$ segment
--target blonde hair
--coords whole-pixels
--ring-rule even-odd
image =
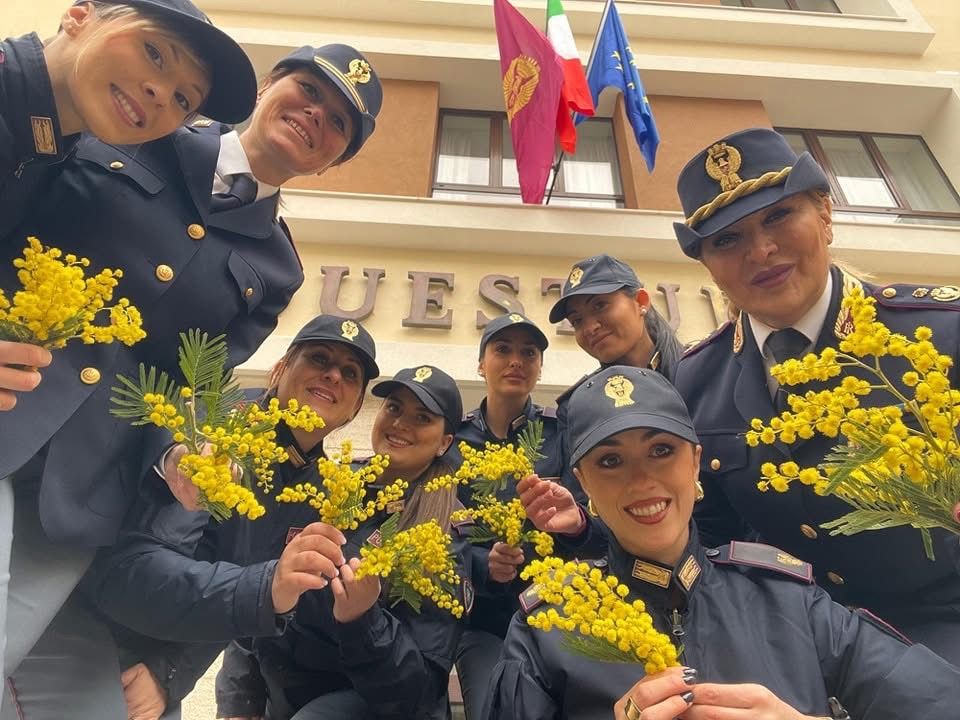
[[[451,526],[450,516],[459,506],[455,487],[427,493],[424,489],[425,484],[435,478],[455,472],[451,465],[441,458],[436,458],[412,484],[415,485],[401,512],[399,527],[402,530],[432,519],[437,521],[445,532],[449,532]]]
[[[167,41],[175,42],[179,45],[186,60],[196,65],[207,77],[211,75],[210,68],[191,45],[177,32],[176,27],[164,18],[150,12],[125,4],[106,3],[90,0],[89,4],[92,5],[97,24],[87,41],[77,54],[76,67],[85,56],[91,45],[90,41],[100,37],[123,31],[138,29],[158,34]]]

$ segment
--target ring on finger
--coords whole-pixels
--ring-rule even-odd
[[[624,706],[624,713],[626,720],[641,720],[643,711],[638,707],[632,698],[628,698]]]

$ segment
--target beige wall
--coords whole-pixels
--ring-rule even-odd
[[[384,102],[374,133],[358,154],[346,164],[331,168],[320,177],[298,178],[288,184],[292,187],[351,192],[421,197],[429,197],[432,185],[433,159],[439,113],[439,87],[437,83],[394,80],[383,80]]]
[[[744,128],[757,126],[770,127],[771,123],[761,101],[745,101],[659,96],[649,98],[661,137],[654,174],[648,172],[623,108],[622,96],[618,96],[614,119],[614,132],[618,150],[626,207],[659,210],[680,210],[675,188],[679,172],[687,161],[709,143],[722,136]]]

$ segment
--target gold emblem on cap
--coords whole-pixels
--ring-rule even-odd
[[[960,287],[949,285],[933,289],[930,293],[930,297],[941,302],[949,302],[957,300],[960,296]]]
[[[614,400],[614,407],[618,408],[635,404],[632,398],[634,387],[633,383],[622,375],[615,375],[608,379],[604,388],[604,392],[606,396]]]
[[[571,287],[575,287],[579,285],[582,280],[584,272],[582,268],[578,267],[574,267],[571,271],[569,276],[568,281]]]
[[[354,85],[361,84],[365,84],[371,80],[371,67],[364,59],[355,58],[348,63],[349,72],[345,75],[346,79]]]
[[[513,118],[528,104],[540,80],[540,67],[534,59],[525,55],[519,55],[513,59],[503,77],[502,85],[508,121],[512,123]]]
[[[428,379],[432,376],[432,368],[424,366],[417,369],[414,375],[413,379],[415,382],[422,383]]]
[[[513,313],[508,316],[508,319],[513,323],[519,323],[524,321],[524,317],[517,313]]]
[[[356,106],[361,112],[366,113],[367,109],[366,104],[356,88],[356,81],[344,73],[333,63],[316,54],[313,59],[316,64],[323,68],[343,83],[343,87],[348,91]]]
[[[55,136],[52,119],[48,117],[30,116],[31,124],[35,146],[35,150],[38,154],[51,155],[57,155],[57,150]]]
[[[341,326],[341,336],[352,342],[359,334],[359,330],[357,324],[351,320],[345,320]]]
[[[784,552],[778,552],[776,558],[777,562],[783,565],[794,566],[802,566],[804,562],[789,554]]]
[[[723,191],[731,190],[743,182],[737,173],[742,163],[741,153],[735,147],[724,142],[713,144],[706,152],[705,168],[708,175],[713,179],[719,182]]]

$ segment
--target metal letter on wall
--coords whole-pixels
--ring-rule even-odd
[[[545,296],[554,291],[560,291],[567,278],[541,278],[541,296]],[[569,322],[565,319],[557,325],[556,335],[574,335],[575,331]]]
[[[381,268],[363,268],[363,274],[367,279],[364,299],[361,305],[355,310],[345,310],[338,305],[340,290],[344,276],[349,276],[349,268],[345,266],[321,266],[321,272],[324,276],[320,300],[320,308],[322,313],[335,315],[354,320],[364,320],[372,314],[376,300],[379,281],[385,276],[385,270]]]
[[[710,285],[705,285],[700,287],[700,293],[706,297],[709,301],[711,306],[714,322],[717,329],[727,322],[729,318],[725,299],[722,293],[716,286]]]
[[[430,283],[440,284],[452,291],[454,287],[454,273],[408,271],[408,276],[412,282],[412,291],[410,313],[402,322],[403,327],[451,329],[452,325],[453,310],[448,310],[443,316],[427,316],[428,310],[439,311],[443,310],[443,289],[430,290]]]
[[[525,314],[524,306],[517,297],[519,290],[519,277],[494,274],[483,276],[479,285],[479,293],[481,297],[501,309],[501,314],[516,312]],[[491,319],[479,309],[476,313],[476,329],[483,329]],[[512,290],[513,294],[506,293],[507,289]]]
[[[681,324],[681,316],[678,304],[677,295],[680,285],[673,283],[658,283],[657,288],[664,295],[666,302],[667,316],[668,324],[675,332]]]

